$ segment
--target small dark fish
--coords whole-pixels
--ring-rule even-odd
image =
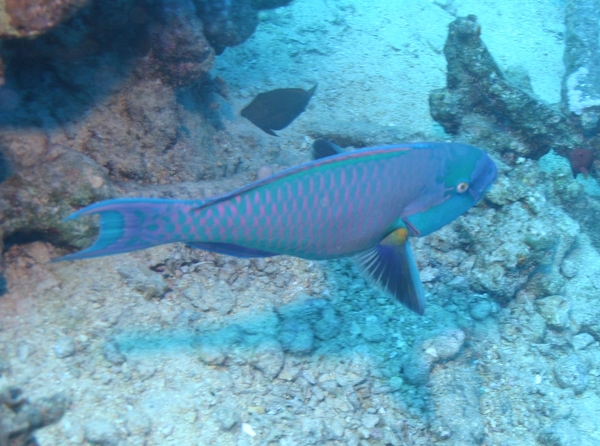
[[[278,136],[273,130],[280,130],[286,127],[300,115],[306,108],[311,98],[316,91],[317,85],[307,91],[299,88],[291,88],[277,89],[267,92],[258,94],[254,100],[241,111],[241,115],[265,132],[274,136]]]
[[[583,173],[586,179],[587,178],[590,170],[591,170],[594,159],[594,152],[589,149],[573,149],[568,156],[574,177],[576,177],[578,173]]]

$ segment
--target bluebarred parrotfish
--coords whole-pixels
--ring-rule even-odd
[[[388,145],[343,152],[336,145],[318,139],[313,146],[316,159],[256,181],[225,195],[203,200],[188,200],[129,198],[107,200],[86,207],[71,215],[68,219],[100,214],[100,232],[95,242],[88,248],[55,260],[75,260],[127,252],[173,242],[183,242],[192,247],[240,257],[262,257],[288,255],[311,260],[321,260],[354,257],[361,271],[377,285],[415,312],[424,314],[425,297],[417,266],[410,249],[409,237],[425,236],[451,222],[480,201],[497,176],[497,168],[492,159],[481,149],[466,144],[431,142]]]
[[[240,114],[266,133],[274,136],[278,136],[273,130],[281,130],[293,122],[300,114],[304,112],[310,100],[316,91],[317,84],[309,90],[305,90],[300,88],[287,88],[277,89],[258,94],[247,106],[242,109]]]

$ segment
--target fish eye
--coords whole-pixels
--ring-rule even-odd
[[[469,187],[468,183],[464,182],[462,182],[457,185],[456,189],[458,193],[463,193],[467,191]]]

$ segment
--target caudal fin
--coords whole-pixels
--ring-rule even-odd
[[[100,228],[98,237],[92,245],[84,250],[55,259],[52,261],[75,260],[103,256],[143,249],[162,244],[185,240],[184,234],[191,224],[191,213],[203,202],[162,199],[124,198],[104,201],[88,206],[69,216],[66,220],[70,220],[86,215],[100,214]]]

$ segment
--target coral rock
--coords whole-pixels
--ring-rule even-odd
[[[77,10],[86,4],[89,0],[7,0],[4,2],[0,3],[0,37],[30,37],[35,36],[47,31],[55,26],[65,19],[69,17]]]

